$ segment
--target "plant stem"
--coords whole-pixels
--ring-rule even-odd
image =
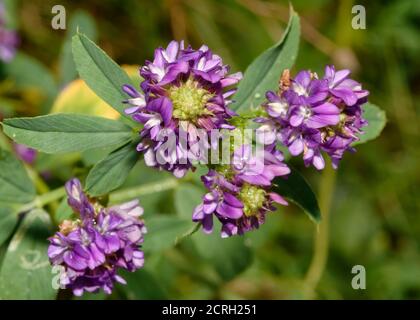
[[[33,182],[37,191],[41,194],[48,193],[50,189],[49,188],[47,185],[35,170],[30,166],[26,164],[25,163],[25,168],[30,178]]]
[[[201,226],[201,223],[195,223],[193,227],[188,230],[188,231],[176,238],[175,243],[175,245],[177,245],[181,242],[186,238],[191,236],[199,230]]]
[[[55,201],[56,201],[65,196],[65,189],[66,188],[63,187],[56,189],[38,196],[31,202],[23,206],[18,209],[18,212],[26,212],[31,210],[35,208],[42,208],[47,205]],[[56,223],[54,212],[49,212],[50,217],[53,223],[56,224]]]
[[[49,208],[48,213],[50,217],[53,224],[56,224],[55,214],[59,205],[55,201],[64,195],[64,187],[62,192],[55,192],[60,190],[60,188],[50,193],[50,190],[48,186],[44,181],[40,175],[30,166],[25,164],[26,170],[30,178],[33,182],[37,191],[40,195],[35,200],[35,206],[41,208],[48,204]],[[42,203],[39,205],[40,198]],[[57,194],[60,197],[55,198]],[[42,200],[45,198],[47,200]],[[45,203],[42,201],[46,201]]]
[[[177,179],[173,178],[169,178],[167,179],[142,185],[117,191],[110,194],[110,203],[117,203],[126,201],[134,199],[140,196],[168,190],[175,188],[179,183]]]
[[[112,203],[116,203],[125,201],[133,199],[140,196],[172,189],[176,187],[178,183],[177,179],[173,178],[168,179],[164,180],[143,185],[137,187],[129,188],[115,192],[110,194],[110,199]],[[17,212],[26,212],[34,208],[41,208],[54,202],[65,196],[65,189],[66,188],[63,187],[44,193],[36,197],[35,200],[19,208]],[[51,214],[51,219],[55,222],[54,216]]]
[[[329,239],[329,221],[332,198],[334,191],[336,176],[336,172],[332,167],[330,162],[328,161],[323,173],[320,186],[320,195],[319,199],[322,218],[318,229],[315,233],[314,246],[314,254],[308,270],[304,280],[304,294],[305,298],[309,299],[314,297],[316,288],[321,278],[327,262],[328,257]]]
[[[40,208],[52,202],[56,201],[65,196],[65,189],[64,187],[60,187],[49,192],[41,195],[36,198],[34,202],[36,207],[40,207]]]

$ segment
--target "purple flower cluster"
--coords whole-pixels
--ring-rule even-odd
[[[15,55],[17,46],[19,42],[19,39],[16,32],[7,29],[5,25],[5,11],[4,4],[0,1],[0,60],[7,63],[11,61]]]
[[[95,292],[102,288],[108,295],[112,291],[114,282],[125,283],[124,279],[116,273],[118,269],[124,269],[132,272],[142,267],[144,263],[144,254],[140,247],[143,241],[143,236],[146,231],[144,223],[139,217],[144,213],[137,200],[109,208],[105,208],[97,204],[92,204],[84,193],[79,180],[73,179],[66,183],[66,189],[68,196],[68,202],[74,211],[80,215],[80,219],[75,221],[65,220],[60,226],[60,231],[49,239],[50,243],[48,250],[48,254],[51,264],[55,266],[61,266],[60,283],[63,287],[71,289],[75,295],[80,296],[84,291]]]
[[[144,158],[147,165],[170,171],[177,177],[182,177],[192,166],[192,162],[201,159],[204,155],[200,153],[191,155],[187,152],[199,141],[197,129],[202,129],[208,132],[213,129],[231,128],[227,120],[236,114],[227,107],[232,102],[228,99],[237,90],[231,86],[238,83],[242,77],[241,73],[228,75],[229,67],[224,65],[221,58],[204,45],[196,51],[189,46],[185,48],[183,42],[171,41],[166,49],[162,48],[155,49],[154,61],[149,61],[141,68],[140,73],[144,80],[141,84],[142,94],[130,85],[123,85],[123,91],[131,97],[125,102],[131,105],[125,110],[136,121],[144,125],[140,133],[141,141],[136,149],[144,154]],[[172,148],[161,151],[160,147],[168,141],[168,136],[173,133],[175,137]],[[186,137],[182,142],[181,136]]]
[[[321,150],[331,157],[333,167],[336,168],[346,150],[354,151],[350,144],[358,139],[357,134],[361,134],[361,128],[366,125],[367,121],[363,119],[361,105],[367,101],[368,91],[362,89],[361,84],[349,78],[350,70],[344,70],[336,71],[334,66],[326,66],[324,78],[318,79],[317,75],[308,71],[300,71],[294,79],[289,79],[287,71],[282,78],[279,94],[269,91],[266,95],[268,101],[263,105],[268,117],[255,119],[259,122],[264,124],[265,130],[269,129],[277,133],[278,140],[288,148],[293,157],[303,153],[304,162],[306,166],[313,165],[319,170],[324,169],[325,163]]]
[[[257,228],[264,223],[266,213],[275,210],[274,203],[287,205],[286,201],[278,194],[270,191],[273,179],[280,176],[284,176],[290,173],[290,169],[284,164],[282,153],[273,149],[267,149],[254,155],[250,145],[245,144],[234,151],[231,164],[210,170],[206,175],[202,176],[202,181],[209,192],[203,196],[202,203],[195,208],[193,215],[193,221],[202,223],[204,233],[211,233],[213,229],[213,215],[222,223],[221,236],[224,238],[243,233]]]

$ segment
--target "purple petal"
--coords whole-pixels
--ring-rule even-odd
[[[195,208],[192,216],[192,220],[196,222],[202,220],[204,218],[203,205],[202,203]]]
[[[282,197],[278,194],[273,192],[270,192],[269,195],[270,199],[279,204],[287,206],[288,204],[288,202]]]
[[[241,201],[237,198],[231,194],[225,192],[223,196],[224,196],[224,201],[231,206],[238,208],[243,208],[243,205]]]
[[[304,88],[307,88],[311,80],[311,75],[309,71],[304,70],[299,72],[293,80]]]
[[[351,71],[347,69],[343,69],[336,72],[335,73],[333,82],[333,86],[337,85],[350,75]]]
[[[290,144],[288,148],[292,156],[296,156],[303,152],[304,146],[303,142],[301,138],[297,138]]]
[[[179,47],[179,43],[176,41],[171,41],[168,46],[165,52],[164,51],[164,56],[168,62],[174,62],[178,53]]]
[[[208,234],[210,234],[212,232],[213,228],[213,215],[205,215],[204,219],[202,221],[203,231]]]
[[[330,125],[336,125],[339,121],[339,115],[329,115],[325,114],[323,115],[314,115],[309,119],[308,119],[306,123],[307,127],[312,128],[321,128]]]
[[[218,206],[217,211],[218,213],[223,216],[228,218],[235,219],[242,217],[243,213],[243,212],[242,208],[239,208],[228,205],[226,202],[223,202]]]
[[[86,260],[78,255],[74,252],[73,251],[69,251],[64,254],[64,262],[73,269],[78,271],[83,270],[87,268],[87,264]]]
[[[324,169],[325,165],[325,162],[321,154],[320,154],[313,156],[313,165],[314,165],[316,169],[320,170]]]
[[[139,92],[131,85],[127,84],[125,84],[122,86],[122,90],[131,97],[134,98],[140,97],[141,96]]]
[[[314,113],[319,114],[325,114],[334,115],[338,115],[340,112],[339,108],[335,105],[327,102],[315,107],[312,108],[312,109]]]
[[[248,175],[242,174],[239,176],[241,180],[250,184],[264,186],[270,186],[271,184],[271,180],[261,175]]]
[[[169,66],[166,73],[162,79],[159,83],[159,85],[163,86],[173,81],[181,74],[185,74],[187,73],[189,69],[189,65],[187,62],[183,61],[179,61]]]
[[[342,99],[346,105],[351,106],[357,103],[358,98],[356,94],[349,88],[336,88],[331,90],[331,94],[332,94],[337,97]]]
[[[296,114],[296,115],[291,116],[290,121],[290,123],[293,127],[297,127],[301,125],[304,119],[304,116],[300,114]]]
[[[238,227],[235,225],[231,223],[227,223],[223,224],[221,232],[221,237],[224,238],[231,237],[229,236],[236,235],[238,232]]]

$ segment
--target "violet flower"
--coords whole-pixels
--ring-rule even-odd
[[[11,61],[14,57],[16,53],[16,49],[19,43],[19,39],[15,31],[7,29],[5,25],[5,11],[4,4],[0,1],[0,60],[7,63]]]
[[[290,169],[283,163],[283,158],[280,152],[273,149],[266,149],[260,157],[251,155],[251,146],[243,145],[234,152],[231,165],[221,166],[216,169],[211,169],[206,175],[202,176],[202,181],[209,192],[203,196],[202,203],[195,208],[193,215],[193,221],[200,222],[205,233],[211,233],[213,229],[213,218],[216,217],[222,224],[221,234],[222,238],[244,233],[257,228],[264,223],[266,213],[275,210],[275,203],[287,205],[286,200],[276,193],[270,190],[274,177],[285,176],[290,173]]]
[[[26,163],[32,165],[35,161],[37,156],[37,152],[36,150],[26,146],[26,145],[15,143],[13,143],[13,147],[15,152],[20,159]]]
[[[139,217],[144,213],[137,200],[107,208],[92,203],[84,193],[79,180],[73,179],[66,183],[66,189],[68,196],[68,202],[74,211],[79,214],[81,219],[74,221],[66,220],[61,223],[59,232],[49,239],[50,243],[48,250],[48,254],[51,264],[61,266],[60,283],[63,287],[71,289],[75,295],[80,296],[84,291],[91,292],[96,292],[101,289],[109,295],[112,291],[114,283],[117,282],[125,284],[125,280],[116,273],[120,268],[132,272],[144,266],[144,254],[140,247],[143,242],[143,236],[147,231],[143,221]]]
[[[325,161],[322,154],[323,151],[331,157],[333,168],[336,168],[345,151],[354,151],[350,144],[359,139],[357,135],[362,133],[361,128],[366,125],[367,121],[363,119],[361,105],[367,101],[368,91],[362,89],[359,83],[349,78],[350,70],[335,71],[334,66],[326,66],[324,78],[318,79],[317,75],[308,71],[302,71],[293,79],[286,79],[287,85],[281,87],[278,93],[270,92],[266,94],[267,101],[263,106],[266,112],[266,116],[255,119],[256,122],[260,123],[265,127],[275,128],[277,139],[288,148],[293,157],[303,153],[303,159],[306,166],[313,165],[319,170],[325,168]]]
[[[140,133],[141,141],[136,149],[144,154],[144,158],[147,165],[170,171],[177,177],[182,177],[192,166],[192,162],[202,160],[204,155],[200,153],[190,155],[186,152],[198,142],[198,129],[202,129],[207,133],[213,129],[233,129],[228,121],[235,113],[227,107],[232,102],[229,98],[237,90],[231,87],[238,83],[242,77],[241,73],[228,75],[229,66],[224,65],[221,58],[204,45],[196,51],[189,46],[185,48],[183,42],[171,41],[166,49],[162,48],[155,49],[154,61],[149,61],[140,69],[140,73],[144,80],[141,84],[141,93],[129,85],[123,85],[123,91],[131,97],[126,102],[131,106],[125,110],[136,121],[144,125]],[[173,133],[175,137],[172,149],[162,152],[160,147],[168,141],[168,135]],[[206,149],[211,148],[206,141],[201,141]]]

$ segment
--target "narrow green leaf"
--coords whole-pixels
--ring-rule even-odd
[[[18,217],[11,208],[5,207],[1,206],[3,207],[0,207],[0,246],[7,240],[12,233],[17,223],[18,219]]]
[[[283,71],[292,67],[297,56],[299,43],[300,31],[299,17],[292,8],[288,25],[281,40],[275,45],[264,52],[254,60],[247,69],[241,82],[239,83],[238,90],[234,97],[235,102],[231,107],[238,111],[246,111],[259,106],[264,101],[266,91],[271,90],[277,90],[279,79]]]
[[[175,245],[177,237],[187,232],[191,228],[192,224],[191,220],[181,219],[179,217],[171,215],[157,215],[145,219],[148,232],[144,243],[144,249],[150,251],[159,251],[167,249]]]
[[[78,34],[73,37],[72,47],[75,64],[80,76],[95,93],[123,116],[129,118],[124,112],[123,100],[128,99],[122,90],[122,85],[132,83],[127,74],[101,49],[93,42],[89,38],[82,34]]]
[[[13,80],[16,87],[25,90],[35,90],[41,99],[42,107],[42,112],[48,112],[54,98],[57,93],[57,86],[53,77],[48,68],[32,57],[23,53],[18,53],[10,63],[4,65],[5,73]]]
[[[16,299],[21,300],[44,299],[55,299],[56,292],[52,284],[53,276],[52,269],[48,260],[47,250],[48,244],[47,238],[51,235],[49,228],[50,222],[48,215],[44,211],[37,209],[28,214],[10,242],[0,272],[0,299]]]
[[[13,140],[43,152],[48,153],[62,153],[80,151],[108,146],[119,146],[131,140],[132,135],[130,127],[126,126],[122,122],[98,117],[74,114],[55,114],[51,115],[29,118],[18,118],[6,119],[3,123],[4,132]]]
[[[296,169],[291,168],[291,172],[287,179],[281,178],[276,178],[274,182],[275,185],[274,190],[287,199],[296,204],[300,207],[308,214],[310,218],[316,222],[320,222],[321,216],[320,209],[315,195],[312,189],[308,183],[300,173]]]
[[[97,32],[95,23],[94,19],[90,16],[88,12],[81,10],[77,10],[79,11],[74,12],[70,18],[68,25],[68,28],[66,32],[66,38],[64,42],[61,50],[59,62],[60,78],[60,82],[62,85],[67,83],[76,78],[77,74],[76,66],[75,66],[72,54],[72,37],[78,30],[94,41],[96,40],[96,36]]]
[[[104,159],[96,164],[89,173],[86,183],[86,187],[89,194],[93,196],[98,196],[106,194],[122,185],[126,179],[131,170],[137,162],[139,158],[139,153],[136,149],[136,142],[129,143],[111,153]]]
[[[14,157],[10,152],[0,149],[0,201],[14,203],[26,203],[32,201],[36,195],[36,191],[21,162]]]
[[[366,103],[366,104],[362,106],[363,112],[363,117],[368,121],[368,125],[363,128],[364,134],[359,135],[360,140],[352,144],[355,145],[361,144],[374,139],[378,137],[386,124],[386,116],[385,111],[381,110],[378,106],[370,103]]]
[[[216,223],[213,233],[209,235],[205,234],[201,231],[197,232],[192,238],[200,255],[210,264],[211,264],[222,278],[226,281],[230,280],[242,272],[251,264],[253,256],[250,248],[245,245],[245,238],[238,236],[222,239],[219,232],[220,225]]]

